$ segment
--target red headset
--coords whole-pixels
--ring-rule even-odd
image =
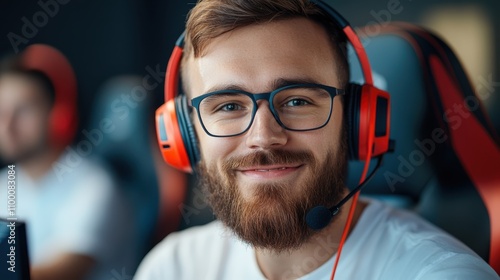
[[[49,127],[50,143],[58,148],[62,148],[70,144],[75,135],[77,127],[77,108],[76,104],[77,94],[77,87],[76,78],[70,63],[62,53],[56,49],[50,46],[42,44],[35,44],[26,48],[21,54],[21,65],[23,69],[38,71],[42,73],[52,82],[55,93],[54,103],[50,115],[50,123]]]
[[[388,93],[373,86],[373,79],[368,57],[360,40],[349,24],[340,14],[327,4],[319,0],[310,1],[315,4],[341,28],[352,45],[361,65],[365,81],[363,85],[350,83],[346,89],[345,106],[348,130],[349,155],[350,159],[367,161],[371,158],[381,155],[389,150],[390,112],[390,97]],[[156,110],[156,125],[158,141],[163,158],[170,165],[178,169],[191,173],[200,159],[198,144],[197,138],[190,117],[185,94],[178,95],[179,68],[182,56],[184,41],[184,33],[177,41],[168,63],[166,74],[165,89],[165,103]]]

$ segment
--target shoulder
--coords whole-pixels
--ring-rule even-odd
[[[447,240],[450,239],[458,242],[455,245],[467,248],[463,244],[441,229],[414,213],[407,210],[392,207],[376,200],[369,200],[369,205],[364,212],[358,226],[365,229],[375,230],[374,234],[378,232],[387,236],[399,236],[405,239],[428,240],[440,240],[441,237]]]
[[[382,262],[375,268],[383,277],[394,277],[398,279],[452,279],[498,279],[495,273],[484,260],[459,240],[412,212],[393,208],[376,201],[371,201],[369,206],[363,214],[363,222],[359,223],[359,230],[355,240],[361,240],[370,249],[372,257]],[[457,276],[460,274],[474,276],[474,277]]]
[[[57,161],[52,164],[52,173],[57,180],[61,182],[75,180],[73,181],[79,180],[99,182],[108,182],[112,180],[111,173],[103,162],[97,158],[89,157],[79,157],[72,160],[72,153],[66,152],[61,155]]]
[[[76,244],[83,244],[82,239],[89,243],[92,238],[96,245],[105,233],[117,232],[118,228],[125,229],[127,217],[130,213],[127,211],[128,205],[122,192],[118,187],[110,172],[98,161],[86,158],[82,158],[71,165],[67,164],[68,153],[62,155],[58,162],[67,165],[68,169],[64,169],[64,174],[54,168],[44,181],[44,196],[39,198],[45,203],[60,202],[53,209],[53,220],[65,224],[64,231],[58,230],[62,239],[67,240],[71,237],[80,240],[72,247],[82,247]]]
[[[135,250],[140,241],[136,239],[137,226],[132,208],[123,191],[119,188],[111,174],[101,162],[88,158],[82,158],[71,165],[68,164],[68,159],[63,156],[59,164],[64,164],[68,169],[54,170],[50,177],[45,183],[49,188],[43,198],[44,203],[52,202],[58,202],[53,209],[50,224],[64,225],[55,228],[45,242],[61,252],[68,252],[93,257],[97,262],[96,270],[107,270],[107,274],[113,268],[125,266],[138,261]]]
[[[116,200],[120,197],[119,190],[117,186],[116,181],[112,174],[105,164],[97,159],[84,157],[76,157],[69,152],[64,152],[56,162],[52,164],[52,170],[47,176],[46,185],[50,185],[50,192],[59,197],[65,195],[68,199],[68,207],[77,206],[90,203],[94,205],[93,208],[98,205],[106,204]],[[71,201],[73,199],[76,201]]]
[[[59,199],[64,196],[64,200],[62,208],[67,209],[66,213],[61,213],[61,216],[80,224],[87,226],[91,224],[105,226],[106,223],[115,222],[116,218],[131,214],[126,211],[130,205],[126,199],[124,191],[120,189],[113,175],[103,163],[97,160],[89,158],[81,158],[77,164],[73,165],[71,170],[67,170],[67,174],[62,174],[54,169],[49,180],[44,183],[51,185],[50,193],[53,197]],[[75,215],[78,219],[74,219]]]
[[[416,214],[409,211],[388,206],[376,201],[372,201],[367,209],[366,217],[364,217],[365,223],[360,227],[367,227],[371,230],[370,234],[380,237],[384,236],[387,237],[382,243],[386,246],[394,248],[400,246],[406,249],[402,252],[408,253],[417,253],[423,250],[429,253],[429,249],[447,252],[466,253],[476,255],[474,252],[461,242],[443,230],[432,224]]]
[[[162,241],[151,250],[142,262],[139,268],[135,279],[141,280],[150,279],[195,279],[196,277],[190,274],[205,272],[211,267],[219,267],[224,258],[222,254],[230,248],[233,242],[237,242],[230,232],[227,231],[219,221],[215,221],[206,225],[194,227],[178,232],[171,233]],[[207,278],[208,274],[201,278]]]

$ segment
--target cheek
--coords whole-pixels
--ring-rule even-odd
[[[334,152],[336,154],[341,145],[343,114],[342,108],[340,104],[336,104],[339,106],[334,106],[331,118],[328,124],[324,127],[322,129],[305,132],[295,133],[296,140],[300,142],[303,148],[312,151],[315,156],[315,158],[323,162],[330,151]]]
[[[334,104],[331,118],[329,124],[327,125],[328,133],[330,140],[329,142],[334,142],[332,147],[333,151],[337,151],[341,146],[343,140],[345,140],[341,138],[347,136],[343,134],[344,114],[342,101],[341,103],[339,98],[334,99]]]
[[[209,165],[216,163],[227,156],[232,150],[234,150],[233,146],[234,139],[230,138],[222,137],[212,137],[207,135],[199,123],[197,119],[194,122],[195,129],[198,139],[201,156],[201,160],[205,162],[208,166]]]
[[[44,136],[48,127],[48,115],[42,114],[30,113],[32,114],[26,114],[20,117],[19,118],[16,123],[16,128],[20,133],[22,135],[27,137],[36,138]]]
[[[295,138],[295,143],[294,147],[300,150],[304,150],[309,151],[313,153],[315,159],[320,163],[324,162],[329,151],[336,151],[338,145],[336,137],[332,136],[333,132],[327,127],[323,127],[325,128],[319,130],[308,132],[300,132]]]

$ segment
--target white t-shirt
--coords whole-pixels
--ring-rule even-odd
[[[123,195],[118,190],[111,177],[99,164],[81,157],[81,161],[75,163],[71,166],[64,165],[64,171],[52,169],[41,179],[34,181],[24,172],[20,166],[15,166],[16,176],[16,215],[19,220],[26,222],[28,249],[31,265],[37,265],[49,262],[62,253],[72,253],[85,255],[93,258],[98,262],[87,279],[113,279],[117,275],[132,275],[138,261],[136,246],[137,240],[131,224],[128,220],[129,215],[129,208]],[[7,218],[7,169],[2,169],[0,173],[0,217]],[[58,164],[65,164],[67,154],[62,154]]]
[[[410,279],[434,280],[455,279],[500,279],[491,267],[471,250],[451,236],[412,213],[391,208],[377,201],[370,201],[354,229],[345,243],[335,277],[336,280],[393,279],[397,280]],[[168,236],[147,255],[138,270],[134,280],[191,279],[195,280],[204,279],[250,279],[254,280],[265,279],[258,266],[253,249],[230,233],[218,220],[204,226],[191,228]],[[298,279],[329,279],[336,254],[317,269]],[[305,259],[301,266],[293,268],[287,276],[302,275],[301,271],[318,264],[313,256]],[[322,240],[323,246],[331,246],[332,240]],[[322,252],[318,248],[317,255]]]

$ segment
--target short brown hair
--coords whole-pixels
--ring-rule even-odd
[[[0,77],[10,74],[18,75],[32,80],[38,83],[42,91],[46,96],[51,106],[55,103],[55,90],[54,86],[52,82],[47,75],[37,70],[26,69],[21,62],[22,60],[20,55],[7,55],[0,59]]]
[[[344,87],[347,83],[349,73],[348,69],[346,45],[346,38],[344,32],[319,8],[308,0],[198,0],[196,6],[189,12],[186,25],[186,35],[182,65],[185,65],[186,60],[192,55],[196,58],[202,56],[205,49],[211,40],[223,34],[238,28],[250,25],[286,19],[301,17],[310,19],[322,25],[326,30],[330,37],[334,54],[339,60],[337,63],[339,79],[340,84]],[[184,82],[184,92],[188,93]],[[184,72],[186,67],[182,67]]]

